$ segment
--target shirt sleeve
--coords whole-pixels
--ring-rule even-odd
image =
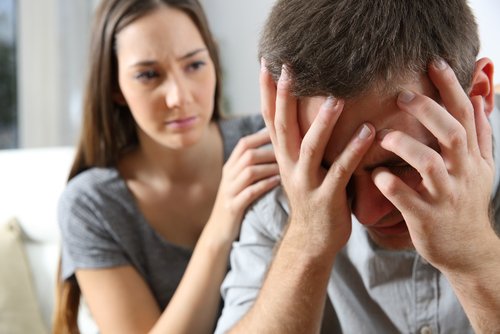
[[[99,194],[90,192],[87,186],[82,188],[77,184],[70,184],[63,193],[59,201],[58,212],[58,218],[61,235],[62,262],[61,272],[63,280],[71,277],[77,269],[86,268],[103,268],[124,265],[129,263],[120,244],[109,228],[106,222],[107,217],[103,213],[105,209],[100,203],[99,198]]]
[[[281,191],[273,190],[253,206],[247,213],[242,224],[239,241],[234,243],[230,256],[230,269],[221,287],[221,291],[224,302],[224,307],[215,332],[219,334],[227,332],[242,318],[251,307],[256,299],[274,254],[274,248],[281,235],[282,228],[286,222],[287,216],[283,209],[279,206],[276,200]]]

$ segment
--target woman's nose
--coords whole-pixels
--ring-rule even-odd
[[[185,78],[179,77],[174,77],[168,82],[166,91],[165,95],[166,103],[168,109],[173,109],[185,107],[185,105],[191,102],[191,97],[189,89],[189,84]]]

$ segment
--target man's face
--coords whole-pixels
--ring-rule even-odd
[[[352,211],[360,223],[365,226],[372,240],[379,246],[386,249],[408,249],[413,247],[406,224],[400,212],[385,198],[372,181],[371,174],[376,167],[386,167],[413,189],[422,181],[419,173],[400,158],[391,152],[384,150],[376,139],[374,143],[370,148],[353,174],[348,189],[348,194],[352,204]],[[324,160],[329,166],[344,148],[360,126],[366,122],[373,124],[378,132],[387,129],[394,129],[402,131],[410,135],[417,140],[436,149],[438,145],[436,140],[424,126],[407,113],[398,109],[396,102],[398,92],[388,93],[382,93],[374,89],[365,94],[346,101],[343,111],[334,129],[325,153]],[[308,130],[325,97],[306,97],[299,100],[299,123],[303,134]],[[417,80],[403,83],[399,87],[421,93],[430,97],[436,99],[437,92],[427,77],[422,76]]]

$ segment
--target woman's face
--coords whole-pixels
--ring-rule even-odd
[[[141,145],[155,145],[176,149],[188,147],[198,142],[207,129],[213,113],[216,78],[214,66],[206,46],[196,26],[184,12],[167,6],[163,6],[134,21],[119,32],[116,37],[117,44],[118,78],[120,90],[115,97],[115,101],[128,106],[138,126],[138,134]]]

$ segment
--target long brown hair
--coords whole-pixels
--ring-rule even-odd
[[[216,45],[211,33],[203,10],[198,0],[102,0],[96,11],[94,18],[90,43],[89,64],[83,104],[83,119],[82,130],[76,152],[75,158],[69,174],[69,180],[83,171],[92,167],[108,167],[115,166],[124,154],[138,145],[138,140],[135,122],[128,107],[119,105],[113,100],[113,95],[118,89],[118,67],[116,53],[116,36],[121,30],[132,22],[162,6],[167,6],[181,10],[189,16],[198,29],[207,47],[210,56],[213,62],[216,74],[216,86],[214,98],[214,108],[212,120],[221,118],[221,68]],[[77,322],[79,304],[81,292],[75,279],[61,280],[61,264],[59,260],[56,294],[56,302],[53,323],[53,333],[57,334],[68,333],[79,333]]]

